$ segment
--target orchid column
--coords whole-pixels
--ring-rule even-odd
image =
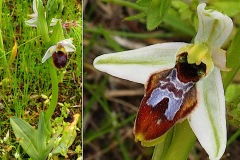
[[[189,44],[180,42],[175,42],[158,44],[134,50],[116,53],[108,54],[97,57],[94,61],[94,67],[101,71],[106,72],[114,76],[135,82],[145,84],[146,92],[142,101],[135,123],[134,132],[136,141],[141,141],[142,146],[154,146],[162,142],[171,129],[176,123],[180,123],[187,118],[192,129],[202,146],[208,154],[210,159],[220,159],[225,151],[226,145],[226,128],[225,105],[225,99],[220,70],[225,71],[231,70],[226,67],[226,52],[220,48],[231,32],[233,25],[232,20],[228,17],[217,11],[209,10],[205,10],[206,3],[198,5],[197,9],[199,21],[199,28],[193,44]],[[134,73],[142,73],[137,75]]]

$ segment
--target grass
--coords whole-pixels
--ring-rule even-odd
[[[42,64],[41,60],[47,49],[43,48],[41,39],[37,32],[36,28],[30,27],[25,25],[24,21],[29,19],[27,15],[32,13],[32,1],[3,1],[1,27],[3,37],[3,41],[5,52],[7,62],[11,56],[13,47],[15,42],[17,43],[18,49],[16,57],[11,65],[4,63],[4,56],[1,55],[0,60],[0,139],[3,140],[7,133],[7,131],[10,131],[10,136],[7,143],[1,141],[0,146],[0,155],[5,154],[5,158],[12,159],[17,150],[21,155],[22,158],[27,156],[17,142],[10,126],[9,118],[13,116],[21,117],[32,125],[36,127],[39,116],[41,110],[45,110],[49,104],[44,102],[46,101],[46,97],[41,95],[51,96],[51,79],[49,73],[48,67],[46,63]],[[77,26],[72,25],[68,28],[64,29],[65,38],[73,38],[73,42],[76,47],[76,52],[69,54],[69,62],[66,68],[58,71],[59,79],[63,79],[59,84],[59,92],[58,102],[68,104],[68,108],[71,112],[81,114],[82,91],[81,86],[82,82],[81,78],[82,70],[82,41],[81,2],[79,1],[70,0],[70,1],[65,2],[66,9],[63,16],[64,21],[74,22]],[[82,140],[80,131],[78,131],[76,140],[69,150],[69,156],[76,157],[81,154],[75,151],[76,146],[81,146]],[[57,117],[61,115],[61,107],[59,104],[52,118]],[[77,126],[81,131],[81,117]]]
[[[99,159],[112,159],[113,156],[116,160],[129,159],[146,160],[151,159],[153,148],[145,148],[134,141],[134,137],[132,133],[134,121],[138,108],[144,93],[144,86],[142,85],[119,79],[98,71],[92,66],[93,60],[98,56],[106,53],[110,53],[137,48],[153,44],[171,41],[186,42],[190,43],[196,32],[196,7],[190,8],[194,14],[190,14],[188,9],[186,16],[184,13],[184,9],[180,11],[176,8],[173,9],[162,24],[155,31],[146,31],[146,26],[145,21],[142,17],[131,21],[125,21],[125,17],[134,17],[138,12],[139,8],[130,2],[125,3],[125,1],[119,0],[114,1],[106,0],[100,0],[96,2],[87,1],[84,13],[84,102],[84,118],[83,123],[84,143],[84,159],[88,160]],[[228,159],[228,155],[232,160],[238,156],[239,150],[235,147],[239,145],[239,130],[229,124],[228,132],[229,140],[227,149],[222,159]],[[199,159],[208,159],[207,155],[199,143],[196,143],[189,156],[190,160]],[[233,18],[237,24],[238,20],[237,15]],[[239,83],[239,78],[235,79],[234,83]],[[122,42],[129,44],[125,46]],[[121,38],[121,41],[115,38]],[[214,2],[210,8],[214,6]]]

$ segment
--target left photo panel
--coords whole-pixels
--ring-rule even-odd
[[[82,159],[82,0],[39,0],[17,1],[0,0],[0,159],[32,159],[36,160],[57,159]]]

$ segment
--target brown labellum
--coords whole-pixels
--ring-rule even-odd
[[[151,75],[146,86],[145,90],[145,94],[142,100],[135,122],[134,132],[136,140],[143,141],[145,144],[149,142],[154,141],[164,134],[178,122],[182,120],[188,116],[192,112],[196,106],[197,102],[197,92],[195,84],[201,77],[205,75],[206,69],[206,65],[202,63],[200,65],[192,64],[187,63],[187,53],[183,53],[177,57],[177,61],[175,67],[171,69],[158,72]]]
[[[52,56],[53,62],[56,67],[60,69],[61,68],[65,67],[67,63],[68,59],[68,58],[67,54],[61,51],[57,51],[55,52],[54,52]]]

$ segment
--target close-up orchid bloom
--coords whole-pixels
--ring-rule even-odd
[[[37,27],[38,23],[38,12],[37,8],[38,4],[37,2],[38,2],[37,0],[33,0],[33,12],[35,13],[28,15],[30,18],[30,19],[25,21],[26,25],[33,27]],[[51,26],[55,26],[57,24],[58,20],[62,21],[60,19],[52,18],[50,25]],[[45,15],[46,17],[46,14]]]
[[[205,10],[206,3],[198,4],[197,10],[199,22],[198,30],[192,44],[180,42],[173,42],[157,44],[133,50],[102,55],[96,58],[93,63],[95,68],[99,70],[120,78],[139,83],[145,84],[145,94],[142,101],[135,121],[134,129],[135,141],[141,141],[142,146],[154,146],[161,142],[161,137],[165,135],[176,123],[180,123],[187,118],[189,123],[199,142],[208,154],[210,159],[220,159],[224,153],[226,146],[227,136],[224,92],[220,70],[227,71],[231,69],[226,67],[226,52],[221,47],[231,33],[233,26],[232,20],[227,16],[215,10]]]
[[[57,68],[61,68],[65,66],[67,62],[68,55],[66,55],[70,52],[74,52],[76,51],[76,47],[72,44],[72,39],[65,39],[61,41],[60,41],[55,45],[51,46],[46,52],[43,58],[42,59],[42,63],[43,63],[49,58],[52,56],[53,60],[54,63]]]

